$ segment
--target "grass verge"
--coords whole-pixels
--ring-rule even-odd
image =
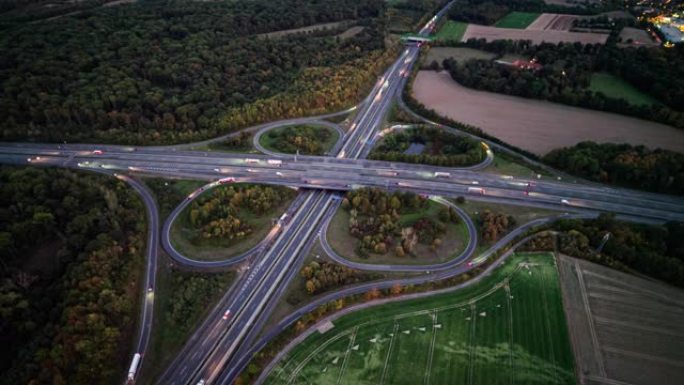
[[[447,41],[460,42],[466,29],[468,25],[467,23],[459,22],[448,20],[440,29],[435,36],[435,40],[445,42]]]
[[[511,12],[501,19],[495,24],[496,27],[503,28],[524,29],[526,28],[539,17],[540,13],[516,12]]]

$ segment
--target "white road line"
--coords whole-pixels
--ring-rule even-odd
[[[510,368],[509,384],[513,384],[513,375],[515,372],[513,364],[513,317],[511,295],[510,286],[506,278],[507,283],[503,286],[506,293],[507,305],[507,311],[510,331],[509,336],[509,370]]]
[[[399,327],[399,323],[395,323],[387,354],[385,361],[381,378],[379,384],[381,385],[384,383],[386,376],[387,370],[389,366],[389,360],[391,356],[393,346],[394,346],[395,337],[398,333],[397,332]]]
[[[469,343],[468,376],[468,384],[472,384],[473,380],[473,374],[474,358],[475,354],[473,350],[475,349],[475,345],[474,341],[475,335],[475,325],[477,317],[476,316],[476,307],[474,301],[470,303],[471,314],[470,318],[472,322],[471,323]]]
[[[351,352],[358,330],[359,326],[357,326],[353,328],[352,335],[351,334],[349,344],[345,353],[344,357],[336,383],[338,385],[341,383],[343,374],[346,368],[349,356]]]
[[[546,329],[546,334],[549,342],[550,354],[550,358],[553,364],[553,373],[556,383],[560,383],[558,369],[558,365],[556,365],[556,359],[554,349],[553,339],[551,333],[551,326],[548,315],[544,317]],[[548,308],[549,309],[548,303],[546,286],[546,282],[543,269],[540,269],[539,275],[541,276],[541,280],[542,286],[541,291],[543,304],[544,314]]]
[[[574,263],[579,284],[586,315],[588,320],[594,353],[597,359],[597,364],[602,378],[603,377],[607,377],[603,359],[598,340],[593,318],[590,307],[582,269],[577,259]]]
[[[424,382],[423,380],[424,385],[428,385],[430,381],[431,370],[433,361],[435,343],[436,339],[436,333],[437,329],[435,325],[436,325],[437,321],[437,312],[433,312],[433,319],[432,336],[431,343],[428,354],[428,363],[427,367],[425,371]]]

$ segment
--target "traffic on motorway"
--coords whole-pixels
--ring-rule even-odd
[[[384,119],[392,104],[397,99],[418,56],[422,42],[451,4],[450,2],[423,26],[414,42],[410,42],[397,59],[377,81],[367,98],[354,108],[356,115],[329,156],[292,156],[262,150],[266,155],[216,153],[189,150],[199,144],[152,147],[138,147],[109,145],[0,143],[0,162],[50,167],[68,167],[111,174],[131,185],[144,200],[149,223],[146,273],[138,341],[126,374],[126,381],[133,384],[138,378],[149,342],[153,316],[158,249],[160,243],[175,263],[197,269],[221,269],[244,264],[237,279],[190,337],[173,361],[156,381],[163,385],[200,385],[231,384],[258,350],[301,316],[323,303],[374,288],[387,288],[397,284],[417,284],[446,278],[474,269],[526,231],[561,218],[593,217],[604,211],[614,212],[624,219],[643,222],[684,221],[684,200],[677,197],[564,181],[552,181],[491,174],[483,171],[492,161],[494,155],[487,142],[482,143],[486,156],[482,163],[459,169],[368,160],[364,159],[380,136]],[[378,265],[351,262],[337,255],[327,243],[327,226],[339,204],[339,192],[360,187],[377,187],[389,190],[404,190],[428,195],[440,203],[454,207],[466,225],[469,241],[464,251],[451,261],[430,266]],[[203,193],[218,186],[233,183],[260,183],[292,186],[301,192],[263,241],[250,250],[225,261],[198,261],[177,251],[171,243],[170,228],[181,212]],[[296,275],[315,239],[320,239],[325,252],[338,263],[357,269],[425,273],[413,277],[360,284],[325,295],[291,313],[257,339],[259,333],[283,294],[288,282]],[[527,223],[504,237],[486,252],[476,256],[477,238],[475,226],[469,216],[443,197],[466,196],[473,200],[555,209],[560,214]],[[189,194],[172,212],[161,227],[154,197],[137,178],[143,176],[186,177],[207,180],[208,184]],[[309,122],[322,122],[322,116],[269,123],[249,128],[258,135],[272,128]],[[329,127],[341,130],[338,124],[326,122]]]

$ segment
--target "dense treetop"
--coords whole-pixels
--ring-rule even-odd
[[[106,384],[118,379],[125,364],[122,353],[128,351],[136,318],[134,312],[138,291],[136,286],[142,266],[144,222],[142,205],[137,196],[123,182],[103,176],[82,174],[64,170],[2,167],[0,171],[0,316],[0,340],[4,346],[0,361],[0,384]]]
[[[4,122],[0,136],[4,140],[35,139],[56,141],[69,140],[93,140],[143,143],[195,139],[211,136],[234,128],[235,122],[244,123],[312,110],[323,110],[353,103],[360,89],[379,68],[358,61],[367,60],[383,64],[377,54],[385,49],[381,19],[384,3],[380,0],[355,0],[347,3],[330,0],[310,0],[305,3],[294,0],[277,0],[266,2],[216,2],[154,1],[91,10],[36,24],[25,23],[7,27],[0,35],[0,120]],[[361,33],[345,39],[338,36],[341,30],[321,31],[268,39],[254,34],[340,20],[351,20],[364,27]],[[273,101],[257,111],[230,109],[252,105],[256,102],[292,92],[297,94]],[[346,65],[366,69],[365,76],[343,76],[333,71]]]
[[[679,153],[666,150],[650,150],[643,146],[633,146],[626,144],[598,144],[591,142],[583,142],[571,147],[553,150],[542,159],[552,166],[587,179],[604,183],[612,183],[624,186],[657,192],[684,194],[684,155]]]

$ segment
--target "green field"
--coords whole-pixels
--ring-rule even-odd
[[[440,28],[439,32],[435,35],[435,40],[442,41],[460,41],[468,25],[467,23],[453,21],[449,20]]]
[[[660,104],[658,101],[649,95],[645,94],[638,90],[630,84],[619,78],[607,73],[594,73],[592,75],[589,89],[594,92],[601,92],[606,96],[612,98],[620,98],[624,99],[631,104],[638,105],[645,105]]]
[[[520,254],[511,258],[501,267],[478,283],[457,291],[417,300],[390,303],[351,314],[334,321],[335,327],[323,334],[315,332],[286,355],[270,374],[267,384],[500,384],[575,384],[574,365],[562,303],[557,271],[553,257],[548,254]]]
[[[539,17],[540,13],[516,12],[511,12],[497,22],[494,26],[501,28],[505,28],[524,29],[528,26],[535,20]]]

